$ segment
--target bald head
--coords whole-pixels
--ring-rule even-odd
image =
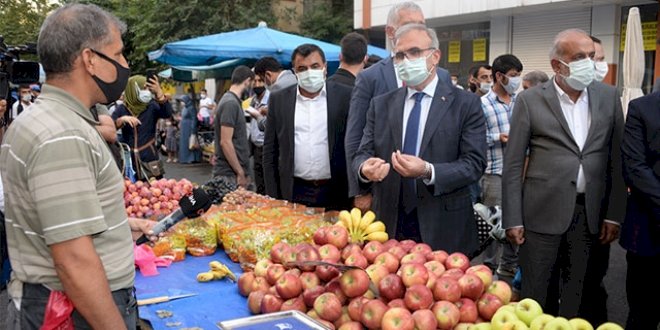
[[[563,59],[571,49],[579,45],[584,44],[591,44],[591,48],[593,48],[593,42],[589,34],[584,31],[580,29],[568,29],[558,33],[555,37],[553,43],[550,53],[550,59]]]

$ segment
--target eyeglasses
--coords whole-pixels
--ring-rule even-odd
[[[423,52],[430,50],[434,50],[436,48],[431,47],[423,49],[417,48],[418,47],[414,47],[405,51],[398,52],[394,54],[394,59],[397,61],[402,61],[406,58],[410,60],[412,59],[416,59],[422,56]]]

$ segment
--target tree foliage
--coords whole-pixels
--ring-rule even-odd
[[[301,34],[316,39],[338,44],[342,37],[346,34],[352,31],[353,15],[353,0],[333,0],[329,1],[323,0],[304,0],[305,9],[305,13],[300,19],[300,24]]]
[[[0,0],[0,33],[4,38],[5,44],[13,46],[29,44],[37,42],[40,27],[46,15],[52,8],[56,8],[58,4],[52,4],[47,0]]]

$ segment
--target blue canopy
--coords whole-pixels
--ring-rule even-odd
[[[179,41],[166,44],[160,49],[148,53],[149,59],[174,66],[183,66],[194,67],[211,66],[224,61],[234,59],[252,59],[256,60],[266,56],[272,56],[284,65],[290,64],[291,56],[295,48],[304,43],[314,43],[322,49],[328,62],[338,62],[341,49],[337,45],[268,28],[265,23],[261,22],[258,27],[254,28],[222,33]],[[387,51],[380,48],[369,46],[369,53],[384,57],[390,56]]]

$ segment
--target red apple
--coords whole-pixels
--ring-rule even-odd
[[[356,253],[360,253],[361,255],[362,249],[358,244],[352,243],[347,245],[342,249],[341,250],[341,259],[342,261],[347,259],[351,254]]]
[[[318,287],[309,288],[304,290],[302,295],[303,299],[304,302],[307,307],[313,307],[314,302],[318,296],[319,296],[324,293],[325,293],[325,287],[321,286],[316,286]]]
[[[498,297],[503,304],[508,304],[510,301],[512,295],[512,291],[510,286],[505,281],[497,280],[492,283],[486,290],[486,292]]]
[[[445,265],[447,269],[461,269],[464,273],[470,266],[470,262],[466,255],[462,253],[458,252],[457,252],[450,254],[445,262]]]
[[[394,239],[390,239],[383,243],[384,252],[385,251],[387,251],[394,246],[396,246],[400,243],[396,240]]]
[[[393,273],[397,271],[399,267],[399,259],[394,255],[388,252],[384,252],[379,255],[378,255],[374,261],[374,264],[382,265],[386,267],[390,273]]]
[[[347,302],[348,298],[344,293],[341,287],[339,280],[339,278],[335,278],[326,284],[325,289],[326,287],[326,292],[333,293],[338,300],[340,301],[341,305],[343,305]]]
[[[266,279],[270,285],[275,285],[279,278],[284,274],[286,270],[284,266],[280,264],[275,264],[275,263],[268,266],[266,274]]]
[[[297,277],[301,276],[302,272],[300,269],[296,268],[293,268],[286,270],[284,274],[282,275],[289,274],[293,275]]]
[[[473,274],[464,274],[458,281],[461,291],[462,297],[469,298],[473,300],[478,300],[478,299],[484,291],[484,286],[482,281],[477,275]]]
[[[320,317],[318,315],[314,309],[309,309],[307,313],[306,314],[310,317],[317,321],[321,321]]]
[[[302,283],[299,277],[294,276],[290,274],[286,274],[281,277],[276,283],[275,287],[280,297],[286,300],[295,297],[299,296],[303,290]]]
[[[328,262],[335,263],[339,262],[341,255],[339,249],[335,246],[331,244],[325,244],[318,249],[318,253],[319,253],[321,259]]]
[[[415,284],[421,284],[426,285],[429,277],[427,268],[423,264],[413,263],[408,264],[403,264],[397,273],[400,275],[404,285],[408,288]]]
[[[431,260],[433,261],[427,261],[424,265],[430,273],[434,274],[437,277],[439,277],[445,272],[445,268],[443,264],[436,260]]]
[[[282,241],[279,242],[273,245],[270,252],[271,260],[276,263],[282,263],[282,257],[283,257],[285,253],[292,251],[292,248],[286,243]]]
[[[432,311],[434,314],[438,323],[438,328],[444,330],[450,330],[459,323],[460,317],[460,312],[458,308],[454,303],[446,301],[438,301],[432,306]]]
[[[397,307],[406,308],[405,303],[403,299],[399,298],[400,299],[395,299],[388,302],[388,307],[393,308]]]
[[[271,287],[270,286],[267,281],[264,277],[255,277],[253,281],[252,282],[252,287],[251,292],[258,291],[267,291]]]
[[[443,250],[436,250],[426,254],[427,261],[435,260],[440,262],[444,264],[445,263],[448,256],[447,252]]]
[[[251,313],[256,315],[261,313],[261,302],[266,293],[265,291],[254,291],[249,294],[248,299],[248,306],[249,308]]]
[[[451,278],[457,280],[461,278],[464,274],[464,272],[460,269],[457,268],[453,269],[446,269],[445,272],[440,276],[442,277],[446,277]]]
[[[390,308],[383,316],[381,325],[383,330],[413,330],[415,325],[411,312],[404,308]]]
[[[253,283],[255,276],[253,272],[245,272],[239,277],[238,282],[238,286],[239,292],[242,296],[247,297],[248,297],[251,291],[252,291]]]
[[[432,249],[428,244],[424,243],[418,243],[411,248],[410,252],[415,253],[420,253],[424,256],[428,255],[427,254],[432,252]]]
[[[404,240],[399,242],[399,246],[403,248],[406,253],[408,253],[414,246],[418,244],[418,243],[413,240]]]
[[[429,277],[427,282],[426,285],[430,290],[434,290],[433,289],[438,278],[437,276],[432,273],[429,273]]]
[[[427,261],[424,255],[420,253],[416,253],[412,252],[405,255],[401,258],[401,264],[410,263],[418,263],[423,264]]]
[[[488,288],[491,284],[492,283],[493,275],[491,270],[488,266],[481,264],[473,266],[472,266],[468,268],[465,272],[467,274],[472,274],[476,275],[481,279],[484,284],[484,288]]]
[[[363,295],[369,288],[370,280],[368,274],[364,270],[358,269],[350,269],[343,274],[339,279],[340,286],[342,290],[347,297],[352,298]]]
[[[477,319],[478,315],[478,311],[476,303],[472,300],[468,298],[462,298],[454,304],[459,308],[460,316],[460,322],[465,323],[475,323]]]
[[[382,279],[378,285],[379,292],[382,297],[388,300],[392,300],[400,298],[403,298],[405,291],[405,287],[402,280],[398,275],[394,274],[388,274]]]
[[[327,243],[331,244],[335,246],[339,249],[344,248],[348,243],[349,236],[348,231],[343,227],[334,225],[329,227],[330,228],[326,233]]]
[[[342,324],[338,329],[339,330],[362,330],[363,328],[362,324],[359,322],[353,321]]]
[[[430,308],[434,301],[432,291],[423,284],[415,284],[407,289],[404,298],[404,302],[407,308],[412,311]]]
[[[363,254],[367,260],[370,264],[374,262],[375,258],[381,253],[385,251],[382,243],[381,243],[377,241],[369,241],[364,247],[362,251]]]
[[[433,312],[427,309],[418,310],[413,313],[412,316],[415,322],[415,330],[435,330],[437,327],[437,320]]]
[[[320,280],[316,274],[317,273],[311,272],[305,272],[300,275],[300,279],[302,283],[303,289],[305,289],[318,286],[320,285]]]
[[[287,300],[283,303],[280,309],[281,311],[292,310],[297,310],[303,313],[307,313],[307,307],[304,302],[302,296],[298,296]]]
[[[461,297],[461,290],[457,280],[451,278],[445,277],[441,277],[436,280],[435,285],[433,289],[433,293],[435,300],[445,300],[453,303],[459,301]]]
[[[378,286],[380,282],[385,276],[389,274],[388,270],[385,266],[381,265],[373,264],[372,265],[367,266],[366,271],[374,285]]]
[[[316,267],[315,273],[321,281],[328,282],[333,279],[340,275],[339,271],[336,267],[327,265],[321,265]]]
[[[275,312],[280,311],[281,307],[283,303],[282,299],[274,295],[268,293],[264,295],[262,301],[261,299],[261,304],[260,308],[262,314],[271,313]]]
[[[314,309],[320,318],[324,320],[332,322],[336,320],[341,316],[342,312],[342,305],[338,298],[332,293],[326,292],[317,298],[314,303]]]
[[[335,330],[336,329],[333,323],[332,322],[321,319],[319,319],[318,322],[319,322],[326,328],[331,330]]]
[[[351,300],[348,306],[348,311],[349,315],[353,321],[358,321],[358,323],[361,319],[362,311],[363,306],[370,300],[364,297],[356,297]]]
[[[327,239],[327,233],[330,228],[331,227],[326,226],[325,227],[321,227],[317,229],[313,235],[313,239],[314,243],[318,245],[322,245],[327,244],[328,240]]]
[[[388,252],[394,255],[397,259],[397,260],[401,260],[407,253],[407,252],[402,246],[398,245],[391,248],[386,252]]]
[[[370,300],[364,304],[362,308],[362,312],[361,321],[364,326],[370,329],[377,329],[381,328],[382,319],[389,307],[379,300]]]
[[[267,269],[272,263],[272,261],[268,259],[260,259],[255,265],[254,272],[257,277],[265,277],[266,275]]]
[[[346,265],[360,267],[358,268],[365,269],[368,265],[368,263],[366,259],[361,253],[362,252],[356,253],[358,252],[350,254],[347,258],[346,258],[344,262]]]
[[[480,316],[489,322],[495,313],[503,304],[501,300],[496,296],[492,294],[488,293],[484,293],[477,302],[478,311]]]
[[[296,260],[297,254],[293,248],[289,248],[291,249],[285,250],[283,251],[281,257],[280,255],[281,261],[282,265],[286,265],[289,263],[295,262]]]
[[[333,322],[333,325],[336,327],[334,328],[339,328],[344,324],[352,321],[352,320],[349,315],[347,306],[343,306],[341,315],[338,319]]]
[[[312,245],[308,247],[304,247],[297,251],[296,262],[300,262],[319,261],[320,259],[319,253],[317,251]],[[316,266],[311,265],[307,265],[303,266],[302,265],[298,267],[303,271],[314,271]]]

